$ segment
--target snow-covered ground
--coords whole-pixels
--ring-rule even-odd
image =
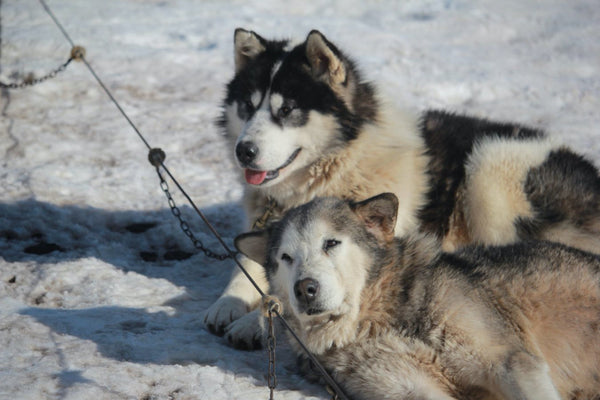
[[[203,329],[202,313],[221,293],[233,267],[231,262],[216,262],[195,252],[169,211],[155,172],[146,160],[147,150],[83,65],[74,62],[60,76],[34,87],[0,93],[0,399],[241,399],[269,397],[266,386],[267,352],[237,352]],[[366,76],[380,84],[398,103],[414,111],[434,106],[491,118],[508,119],[541,127],[600,163],[600,10],[597,0],[403,0],[324,0],[295,2],[269,1],[52,0],[47,2],[75,42],[86,47],[87,58],[149,142],[167,152],[167,165],[229,243],[238,232],[243,218],[239,205],[242,188],[224,140],[214,124],[225,84],[233,73],[232,32],[237,26],[253,29],[266,37],[303,37],[315,27],[357,59]],[[66,61],[70,46],[37,0],[1,0],[0,80],[9,82],[31,72],[39,76]],[[278,399],[328,399],[322,387],[309,384],[296,374],[293,358],[283,344],[278,355]],[[175,198],[198,236],[216,251],[221,249],[175,190]]]

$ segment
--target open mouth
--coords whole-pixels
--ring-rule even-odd
[[[305,311],[307,315],[311,316],[320,314],[324,312],[323,310],[316,308],[310,308]]]
[[[301,149],[295,150],[285,163],[276,169],[269,171],[265,171],[249,169],[245,169],[245,179],[248,184],[256,185],[260,185],[276,178],[279,176],[279,171],[292,163],[300,153]]]

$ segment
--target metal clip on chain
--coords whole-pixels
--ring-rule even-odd
[[[85,55],[85,48],[81,46],[74,46],[71,50],[69,59],[63,64],[54,70],[47,74],[39,78],[34,78],[32,74],[28,74],[28,76],[23,79],[23,81],[15,83],[8,83],[0,82],[0,88],[15,89],[19,89],[35,85],[55,77],[59,73],[64,71],[67,67],[73,60],[78,61],[82,60]]]
[[[70,57],[73,60],[77,61],[81,61],[85,56],[86,55],[86,51],[84,47],[80,46],[73,46],[71,50]]]
[[[269,197],[268,199],[268,203],[263,214],[253,223],[252,230],[260,230],[264,229],[275,210],[277,206],[276,202],[273,198]]]
[[[167,198],[169,206],[173,215],[177,218],[180,224],[180,228],[191,241],[195,248],[203,252],[208,257],[222,261],[231,257],[229,254],[218,254],[205,247],[202,241],[196,238],[188,224],[183,218],[181,213],[170,193],[169,188],[160,171],[160,167],[166,158],[165,152],[159,148],[154,148],[149,151],[148,158],[149,162],[155,167],[160,180],[160,186]]]

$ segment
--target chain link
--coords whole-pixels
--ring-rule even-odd
[[[33,73],[28,74],[21,82],[9,83],[5,83],[0,81],[0,88],[15,89],[19,89],[35,85],[43,82],[49,79],[53,78],[59,73],[63,72],[67,67],[73,60],[78,61],[82,60],[85,56],[86,52],[84,47],[80,46],[73,46],[70,51],[70,55],[67,61],[63,64],[49,73],[39,78],[34,78]],[[1,44],[1,37],[0,42]]]
[[[276,340],[275,336],[273,320],[272,309],[268,309],[268,329],[267,344],[269,363],[268,373],[267,380],[268,386],[270,390],[270,395],[269,400],[274,400],[274,391],[277,385],[276,368],[276,362],[275,358],[276,350]]]
[[[169,206],[173,215],[178,219],[181,229],[184,233],[191,241],[195,248],[203,252],[208,257],[222,261],[232,257],[228,254],[218,254],[205,247],[202,241],[196,238],[188,224],[184,219],[181,212],[170,193],[168,185],[161,174],[158,166],[157,165],[156,170],[160,180],[160,186],[167,198]]]
[[[54,70],[47,74],[43,76],[35,79],[31,73],[26,76],[21,82],[9,83],[5,83],[0,81],[0,88],[15,89],[19,89],[35,85],[55,77],[59,73],[64,71],[70,63],[72,61],[76,58],[70,57],[66,62]]]

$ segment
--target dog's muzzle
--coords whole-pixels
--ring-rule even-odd
[[[259,150],[258,146],[254,143],[250,141],[244,141],[246,142],[241,142],[237,144],[235,150],[236,156],[242,165],[251,165],[259,154]]]
[[[273,170],[266,171],[253,168],[253,163],[260,152],[258,148],[253,142],[240,142],[236,147],[236,156],[244,168],[245,166],[245,178],[247,183],[254,185],[260,185],[268,181],[275,179],[279,176],[280,170],[290,165],[297,157],[301,150],[301,148],[296,149],[281,166]]]
[[[303,308],[308,315],[318,314],[320,311],[316,306],[315,308],[317,298],[319,293],[319,283],[317,280],[310,278],[306,278],[296,282],[294,286],[294,294],[297,300],[300,307]]]

